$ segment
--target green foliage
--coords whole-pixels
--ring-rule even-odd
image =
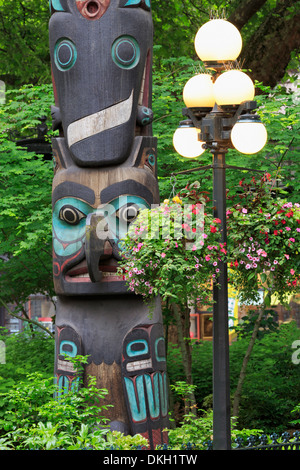
[[[35,332],[34,336],[26,331],[13,335],[8,335],[3,328],[0,332],[0,341],[3,341],[5,348],[5,363],[0,365],[0,392],[7,392],[13,386],[18,383],[25,381],[27,374],[39,372],[44,378],[53,377],[54,339],[40,332]]]
[[[69,391],[65,390],[58,398],[58,386],[54,383],[52,374],[45,374],[44,365],[41,361],[40,366],[41,373],[32,367],[32,372],[20,375],[24,380],[14,381],[4,392],[0,393],[0,450],[51,450],[55,449],[76,450],[85,449],[104,450],[112,448],[116,449],[127,450],[141,446],[147,447],[149,442],[140,435],[132,436],[125,436],[121,433],[110,431],[108,427],[108,419],[100,415],[112,405],[104,405],[103,400],[108,393],[106,389],[99,389],[96,385],[96,378],[89,375],[87,386],[75,388]],[[83,365],[88,361],[86,356],[77,356],[70,359],[74,365],[78,375],[82,378]],[[38,344],[43,345],[40,337],[40,343],[32,341],[31,353],[39,351]],[[27,361],[28,367],[30,362],[27,356]],[[52,360],[47,363],[52,366]],[[52,340],[47,338],[48,343]]]
[[[32,135],[38,123],[38,118],[45,114],[49,118],[52,93],[49,86],[39,87],[26,86],[18,90],[8,92],[6,104],[0,107],[0,163],[1,167],[0,186],[0,235],[1,251],[0,268],[1,272],[0,285],[2,302],[11,303],[15,302],[20,305],[25,302],[30,294],[47,292],[51,295],[53,291],[52,285],[51,220],[51,190],[53,174],[53,166],[52,161],[45,161],[41,155],[35,155],[16,145],[15,139]]]
[[[158,177],[161,199],[162,200],[176,195],[179,188],[185,187],[187,183],[192,183],[199,180],[199,172],[176,176],[176,187],[172,194],[172,181],[170,181],[171,175],[176,172],[197,167],[202,164],[208,164],[212,161],[210,155],[206,152],[198,159],[192,159],[188,161],[175,152],[173,145],[173,135],[180,121],[184,119],[182,115],[182,110],[185,106],[182,96],[183,88],[188,79],[200,71],[201,62],[185,57],[171,57],[167,59],[161,59],[159,64],[155,64],[153,71],[153,111],[154,115],[153,128],[153,135],[158,137]],[[154,47],[155,52],[159,48]]]
[[[183,420],[177,428],[168,430],[168,433],[170,446],[174,449],[180,449],[189,443],[196,449],[206,450],[208,441],[213,441],[213,414],[212,409],[206,412],[202,410],[198,410],[198,414],[195,418],[195,414],[191,412],[184,415]],[[177,395],[183,398],[184,401],[188,401],[188,396],[198,388],[194,385],[189,385],[182,381],[177,381],[172,387]],[[263,430],[251,429],[236,429],[235,423],[233,421],[231,431],[232,443],[238,438],[245,439],[251,435],[260,435]]]
[[[253,331],[253,328],[259,314],[259,310],[249,310],[247,314],[242,317],[239,323],[232,328],[236,333],[238,338],[247,338],[249,339]],[[278,330],[277,315],[276,311],[269,309],[264,310],[257,337],[259,339],[265,334],[271,331]]]
[[[285,85],[278,85],[273,89],[256,84],[259,88],[263,89],[263,94],[256,97],[259,107],[259,113],[268,130],[268,142],[266,146],[260,154],[260,169],[266,169],[272,176],[273,180],[277,186],[285,189],[287,198],[292,202],[299,202],[298,198],[300,187],[298,172],[300,164],[300,126],[299,122],[300,102],[300,83],[298,78],[294,83],[295,91],[292,91],[290,82]],[[294,79],[290,76],[290,81]],[[255,160],[258,165],[258,159]]]
[[[138,447],[145,449],[149,446],[148,440],[141,435],[138,434],[134,436],[128,435],[124,435],[123,433],[116,431],[108,432],[106,436],[107,444],[106,449],[110,448],[116,450],[134,450]]]
[[[260,340],[255,343],[247,369],[247,374],[244,382],[239,417],[239,426],[263,428],[265,432],[284,431],[290,428],[292,418],[291,411],[300,401],[300,382],[299,365],[293,363],[292,358],[293,351],[292,346],[293,342],[299,339],[299,330],[294,322],[287,324],[282,324],[278,330],[264,335]],[[231,386],[234,391],[242,360],[248,343],[247,338],[232,344],[230,348],[230,362],[232,382]]]
[[[293,351],[292,346],[295,340],[299,340],[299,330],[295,322],[283,324],[274,331],[265,332],[255,344],[247,369],[247,374],[244,382],[238,423],[236,423],[237,429],[263,429],[267,434],[275,431],[280,432],[290,429],[292,420],[298,418],[295,410],[295,416],[291,415],[292,410],[297,407],[300,402],[300,383],[299,364],[294,364],[292,360]],[[204,341],[193,345],[193,365],[192,369],[193,383],[196,387],[195,392],[198,408],[209,411],[211,407],[213,359],[212,341]],[[230,376],[231,394],[235,391],[244,355],[247,349],[249,341],[247,336],[230,344]],[[168,373],[172,385],[185,380],[178,346],[169,344],[168,357]]]
[[[300,111],[299,84],[295,92],[291,92],[289,86],[278,85],[273,89],[256,82],[257,94],[256,99],[258,106],[258,113],[266,126],[268,134],[268,142],[262,151],[254,155],[244,155],[230,148],[226,157],[226,164],[239,168],[232,169],[228,168],[226,174],[227,185],[230,195],[236,194],[237,190],[236,182],[245,177],[252,168],[251,177],[257,175],[257,170],[269,173],[277,188],[285,188],[286,196],[292,202],[298,202],[299,187],[300,139],[298,115]],[[162,200],[171,196],[174,181],[170,179],[172,174],[211,164],[211,154],[207,151],[197,158],[193,159],[185,159],[179,156],[175,151],[172,144],[173,135],[179,123],[182,119],[181,110],[185,107],[182,97],[183,88],[187,81],[196,73],[200,72],[202,65],[201,61],[190,59],[186,57],[170,57],[155,64],[153,76],[153,107],[154,113],[153,132],[158,138],[158,170],[159,184]],[[202,190],[212,194],[212,171],[208,170],[202,171],[198,170],[194,172],[177,175],[175,193],[189,182],[200,181]],[[295,80],[294,87],[299,82]]]
[[[48,1],[32,0],[20,0],[16,2],[9,2],[9,8],[6,0],[0,0],[0,73],[1,79],[10,85],[17,86],[26,83],[44,83],[51,80],[51,76],[49,62],[48,30],[49,8]]]

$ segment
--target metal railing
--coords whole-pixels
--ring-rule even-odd
[[[258,437],[254,436],[250,436],[247,440],[246,447],[243,439],[239,438],[235,439],[236,445],[232,450],[300,450],[300,431],[295,431],[292,437],[288,432],[284,432],[281,436],[275,433],[269,436],[269,439],[267,435],[262,435]]]
[[[265,434],[258,436],[251,435],[246,440],[241,437],[236,438],[234,443],[232,446],[232,450],[300,450],[300,431],[295,431],[292,436],[288,432],[284,432],[280,437],[278,434],[274,433],[269,436]],[[198,446],[189,442],[179,447],[183,450],[200,450]],[[201,450],[209,450],[213,450],[213,441],[207,441],[201,446]],[[173,445],[164,444],[163,446],[159,446],[156,450],[174,450]],[[136,450],[143,450],[140,448]]]

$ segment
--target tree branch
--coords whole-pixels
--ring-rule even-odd
[[[8,306],[2,299],[0,296],[0,302],[10,315],[20,320],[25,321],[33,325],[37,326],[41,329],[46,332],[53,338],[54,338],[54,334],[52,333],[45,327],[39,322],[36,321],[28,318],[26,317],[20,316],[11,311]]]
[[[240,31],[245,25],[258,10],[265,4],[267,0],[244,0],[243,2],[239,3],[239,5],[233,13],[229,16],[228,21],[233,23]]]

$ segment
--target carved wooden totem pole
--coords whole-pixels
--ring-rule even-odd
[[[51,61],[56,104],[52,107],[53,128],[60,130],[52,145],[56,164],[53,183],[53,269],[55,290],[57,294],[55,374],[61,391],[75,383],[72,364],[65,360],[65,355],[89,355],[89,361],[84,374],[97,376],[97,386],[109,390],[108,403],[115,405],[108,410],[112,428],[130,434],[140,433],[149,439],[151,449],[167,439],[163,430],[168,424],[168,405],[165,351],[160,301],[156,303],[151,315],[140,297],[130,292],[117,270],[120,257],[119,240],[126,232],[140,209],[160,202],[156,174],[156,140],[152,137],[151,84],[152,40],[152,20],[149,0],[50,0],[51,14],[49,25]]]

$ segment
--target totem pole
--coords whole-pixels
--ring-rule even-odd
[[[121,256],[119,242],[141,209],[159,203],[159,197],[156,170],[156,140],[152,135],[151,85],[152,45],[152,20],[149,0],[50,0],[51,16],[49,24],[50,46],[55,103],[52,108],[53,128],[59,130],[59,137],[53,139],[52,147],[56,165],[53,183],[53,273],[55,290],[57,295],[55,375],[61,391],[74,385],[75,375],[72,365],[64,356],[87,355],[89,361],[84,374],[96,376],[98,387],[109,389],[108,402],[114,406],[107,411],[111,428],[129,434],[140,433],[149,439],[150,449],[167,441],[164,430],[168,423],[168,406],[165,349],[160,301],[157,300],[151,312],[140,297],[130,292],[117,268]]]

